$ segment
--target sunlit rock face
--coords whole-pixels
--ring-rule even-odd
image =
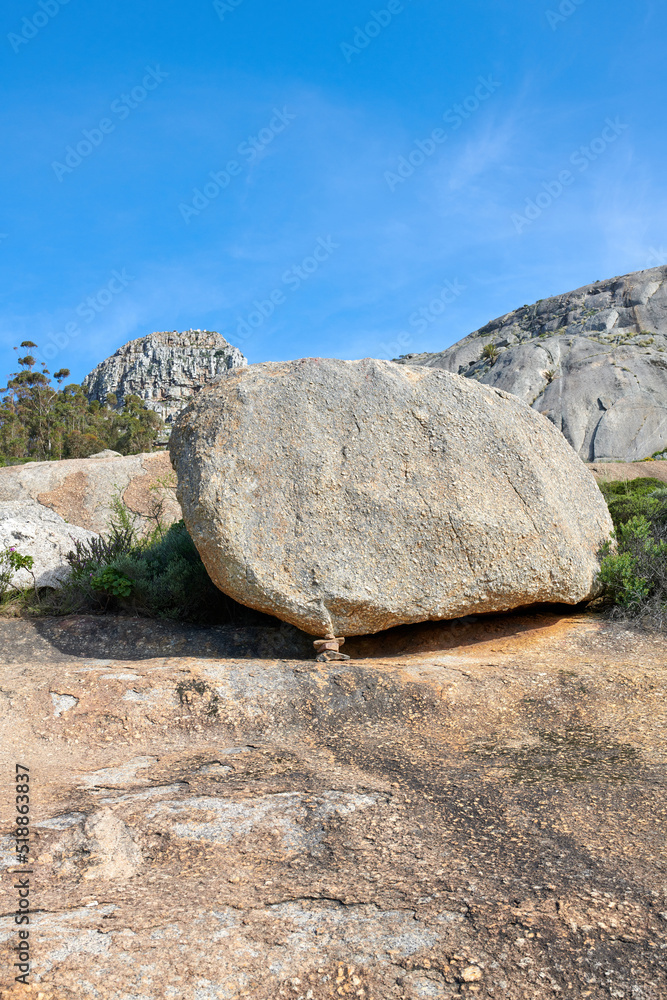
[[[552,421],[584,461],[612,460],[636,461],[667,451],[667,265],[599,282],[521,308],[496,319],[440,353],[405,355],[398,363],[444,369],[515,394]]]
[[[100,364],[84,379],[83,385],[89,399],[105,403],[112,392],[120,404],[130,393],[138,396],[169,424],[202,386],[209,383],[230,369],[247,365],[245,356],[217,332],[190,330],[184,332],[159,332],[129,342]]]
[[[240,603],[284,620],[315,636],[355,636],[382,631],[398,625],[508,609],[544,602],[577,604],[597,594],[598,551],[613,529],[607,507],[592,475],[552,424],[515,396],[441,370],[397,365],[387,361],[308,358],[289,362],[256,364],[230,372],[197,395],[175,422],[169,445],[185,524],[215,585]]]

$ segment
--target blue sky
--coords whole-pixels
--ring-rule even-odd
[[[489,320],[528,302],[594,281],[667,261],[666,132],[665,128],[667,7],[653,0],[497,0],[376,0],[270,0],[117,0],[95,5],[78,0],[6,0],[0,15],[0,107],[4,154],[0,160],[0,379],[15,367],[14,345],[27,338],[40,343],[52,368],[67,366],[78,380],[124,342],[156,330],[214,328],[242,347],[251,362],[317,355],[353,358],[442,349]]]

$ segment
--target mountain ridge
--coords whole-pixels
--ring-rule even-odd
[[[667,266],[660,266],[589,284],[502,315],[441,352],[412,353],[396,359],[397,363],[441,368],[515,394],[551,420],[585,461],[640,460],[667,451]]]

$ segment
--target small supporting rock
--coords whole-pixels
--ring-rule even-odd
[[[344,645],[345,639],[343,638],[326,637],[328,638],[321,639],[314,641],[314,646],[318,655],[316,657],[316,662],[346,661],[351,658],[347,655],[339,652],[340,646]]]

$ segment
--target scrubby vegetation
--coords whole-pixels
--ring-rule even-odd
[[[17,571],[24,569],[30,571],[33,565],[33,557],[26,555],[21,555],[14,546],[0,550],[0,603],[9,589],[9,584],[11,579]]]
[[[615,528],[613,541],[605,546],[602,553],[600,580],[604,584],[607,598],[616,613],[662,629],[667,629],[667,488],[663,482],[650,478],[642,478],[627,482],[612,482],[600,484],[609,508]]]
[[[0,601],[5,614],[60,615],[75,613],[127,614],[153,618],[162,618],[209,625],[232,623],[251,625],[275,621],[237,603],[220,592],[210,579],[182,520],[168,528],[159,522],[150,535],[142,537],[137,530],[136,519],[117,497],[113,505],[114,511],[107,534],[84,543],[78,542],[68,558],[72,573],[61,589],[37,592],[33,589],[22,593],[8,592]]]
[[[139,397],[129,395],[121,408],[116,407],[116,399],[111,394],[108,407],[88,400],[80,384],[63,384],[71,373],[67,368],[58,369],[53,376],[59,387],[53,387],[50,371],[43,362],[39,371],[35,356],[30,352],[38,346],[31,341],[24,341],[20,347],[27,352],[17,360],[21,370],[10,375],[4,388],[0,388],[0,465],[14,464],[26,461],[85,457],[108,448],[124,454],[134,454],[151,449],[164,424],[156,412],[147,408]]]
[[[644,516],[650,518],[659,513],[664,505],[664,498],[663,493],[667,491],[667,486],[660,480],[653,478],[639,478],[634,480],[622,482],[603,482],[600,487],[609,508],[616,529],[635,516]]]
[[[124,611],[149,617],[161,617],[198,622],[230,621],[235,618],[236,607],[211,582],[193,543],[182,521],[142,542],[132,537],[132,533],[122,530],[101,543],[79,544],[69,558],[72,569],[70,581],[56,598],[64,610]]]

